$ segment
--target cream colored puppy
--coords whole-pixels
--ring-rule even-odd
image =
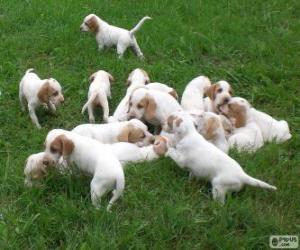
[[[148,145],[154,141],[154,137],[148,130],[147,126],[141,121],[136,119],[133,119],[129,121],[118,122],[106,124],[83,124],[76,127],[71,132],[94,139],[102,143],[109,144],[119,142],[127,142],[136,144],[139,146],[143,146]]]
[[[51,78],[43,80],[39,78],[37,74],[33,73],[33,69],[28,69],[23,77],[20,82],[19,89],[19,97],[22,110],[25,111],[26,101],[31,120],[35,124],[37,128],[41,129],[38,119],[36,115],[36,109],[40,106],[46,106],[51,112],[55,112],[57,106],[64,102],[64,99],[61,86],[55,79]]]
[[[210,79],[205,76],[200,76],[193,79],[193,80],[188,83],[182,95],[181,101],[181,105],[183,109],[184,110],[191,113],[196,113],[202,111],[204,111],[204,95],[209,88],[210,88],[211,84]]]
[[[58,164],[66,160],[66,165],[69,166],[73,163],[81,170],[93,176],[90,186],[91,186],[91,197],[93,205],[97,208],[99,208],[101,197],[110,190],[113,190],[111,198],[107,207],[109,211],[114,202],[122,195],[125,185],[125,179],[123,169],[121,163],[105,145],[100,143],[97,141],[77,134],[72,132],[60,129],[54,129],[49,132],[46,138],[45,145],[45,152],[52,155]]]
[[[96,36],[96,40],[98,44],[98,49],[101,50],[105,47],[109,47],[116,46],[117,48],[117,53],[119,56],[119,58],[122,58],[124,53],[128,47],[131,47],[136,55],[140,58],[143,58],[143,54],[140,49],[136,39],[134,35],[141,27],[143,23],[147,20],[151,19],[150,17],[146,16],[140,20],[138,24],[132,29],[130,31],[125,29],[114,26],[109,24],[94,14],[90,14],[84,18],[84,20],[80,27],[80,30],[86,32],[93,32]]]
[[[103,110],[103,119],[106,123],[108,120],[109,112],[109,108],[108,99],[106,98],[111,98],[110,83],[115,80],[114,79],[112,75],[105,71],[101,70],[99,70],[90,76],[90,81],[91,83],[89,89],[88,96],[88,100],[85,104],[82,109],[82,114],[84,113],[86,109],[88,109],[89,119],[90,124],[95,122],[95,118],[93,113],[94,107],[98,106],[102,106]]]
[[[276,190],[276,187],[254,178],[246,174],[238,163],[233,159],[203,138],[195,129],[192,117],[186,113],[182,112],[175,112],[168,118],[166,127],[167,131],[174,134],[173,142],[169,143],[169,148],[167,153],[180,167],[188,170],[191,176],[193,176],[209,180],[212,185],[213,198],[221,203],[225,203],[226,192],[237,192],[241,190],[245,184],[247,185]]]

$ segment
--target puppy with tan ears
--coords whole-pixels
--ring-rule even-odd
[[[50,111],[54,113],[56,111],[56,107],[63,103],[64,99],[61,86],[58,81],[52,78],[46,79],[43,80],[39,78],[37,74],[33,73],[33,69],[28,69],[23,77],[20,82],[19,89],[19,97],[22,110],[25,111],[26,101],[31,120],[35,124],[37,128],[41,129],[38,119],[36,115],[36,109],[40,106],[46,106]]]
[[[229,83],[225,81],[221,80],[223,81],[219,81],[216,83],[211,85],[206,91],[206,95],[209,96],[204,99],[204,107],[205,111],[213,112],[216,113],[220,113],[220,107],[225,104],[229,102],[232,95],[232,89]]]
[[[173,142],[169,143],[168,151],[166,155],[171,157],[181,168],[187,169],[190,173],[190,177],[194,176],[211,181],[212,186],[212,193],[214,199],[224,204],[227,192],[238,192],[246,185],[269,189],[276,190],[276,187],[247,175],[236,161],[207,141],[196,131],[192,117],[188,114],[183,112],[177,112],[169,116],[165,128],[170,133],[174,134]]]
[[[235,128],[232,133],[229,137],[228,142],[231,148],[237,148],[238,151],[246,151],[252,153],[258,149],[263,146],[263,137],[261,131],[259,127],[255,122],[251,114],[250,109],[251,107],[249,103],[246,99],[238,97],[233,97],[229,102],[221,107],[220,108],[223,114],[225,114],[231,121]]]
[[[182,95],[181,101],[181,105],[183,109],[184,110],[191,113],[196,113],[200,111],[204,111],[204,100],[203,100],[205,92],[210,88],[211,84],[210,79],[205,76],[200,76],[193,79],[193,80],[188,83]]]
[[[97,208],[99,208],[101,197],[110,190],[113,190],[111,198],[107,207],[109,211],[114,202],[122,195],[125,185],[125,179],[123,169],[120,162],[105,145],[100,143],[97,141],[77,134],[72,132],[60,129],[54,129],[49,132],[46,138],[45,145],[45,152],[51,154],[57,163],[63,162],[65,161],[67,166],[69,166],[73,163],[81,170],[93,176],[90,186],[91,188],[91,197],[93,205]]]
[[[127,120],[128,103],[130,95],[134,89],[140,86],[143,86],[149,83],[150,81],[149,75],[142,69],[138,68],[134,70],[129,74],[129,75],[126,83],[128,87],[125,95],[117,107],[113,115],[109,117],[108,122],[112,122],[123,121]]]
[[[154,137],[148,130],[147,126],[142,122],[136,119],[133,119],[129,121],[111,123],[107,124],[83,124],[76,127],[71,132],[94,139],[102,143],[109,144],[119,142],[127,142],[136,144],[139,146],[143,146],[148,145],[154,141]]]
[[[40,152],[40,153],[30,155],[27,159],[26,162],[24,171],[25,177],[25,182],[24,180],[25,185],[30,187],[33,186],[34,182],[40,180],[46,176],[50,168],[54,167],[55,165],[55,160],[51,155],[44,152]]]
[[[82,114],[84,113],[86,109],[88,109],[89,119],[90,124],[95,122],[95,118],[93,113],[94,107],[98,106],[102,106],[103,110],[103,119],[106,123],[108,121],[109,111],[108,97],[109,98],[111,98],[110,83],[115,80],[114,79],[112,75],[105,71],[101,70],[99,70],[90,76],[90,79],[89,79],[91,83],[89,89],[88,96],[88,100],[85,104],[82,109]]]
[[[80,30],[86,32],[93,32],[96,36],[96,40],[98,44],[98,49],[101,50],[105,47],[109,47],[116,46],[117,48],[117,53],[119,56],[119,58],[122,58],[124,53],[128,47],[132,48],[134,52],[139,58],[143,58],[143,53],[142,53],[135,37],[135,33],[140,29],[143,23],[147,20],[151,19],[150,17],[146,16],[140,20],[138,24],[132,29],[130,31],[128,30],[111,25],[104,21],[94,14],[90,14],[84,18],[84,20],[80,27]]]

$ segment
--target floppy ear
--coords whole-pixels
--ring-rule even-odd
[[[178,95],[177,93],[174,89],[168,93],[172,96],[177,100],[178,100]]]
[[[244,127],[246,125],[246,121],[247,117],[246,111],[244,108],[242,109],[237,113],[236,112],[235,121],[235,127],[237,128]]]
[[[38,92],[38,94],[37,95],[39,100],[43,103],[47,103],[49,99],[50,85],[48,81],[44,83]]]
[[[218,129],[219,125],[219,123],[217,119],[213,117],[209,117],[207,121],[205,125],[206,125],[206,133],[205,138],[208,140],[213,138],[216,134],[216,130]]]
[[[89,81],[90,83],[94,81],[96,74],[97,73],[93,73],[89,78]]]
[[[156,110],[157,106],[154,99],[147,94],[143,99],[145,100],[145,116],[146,120],[149,120],[147,121],[154,119],[155,117]]]
[[[109,78],[110,83],[112,83],[114,81],[114,77],[109,73],[107,73]]]
[[[180,125],[183,121],[181,118],[178,118],[175,120],[175,124],[178,128]]]
[[[50,147],[51,152],[55,153],[57,152],[61,155],[65,157],[66,156],[70,155],[74,149],[74,143],[64,135],[60,135],[56,137],[51,144]]]
[[[129,140],[130,126],[128,125],[124,127],[121,132],[117,137],[118,141],[121,142],[128,142]]]
[[[128,140],[128,142],[132,143],[136,143],[137,142],[141,139],[144,134],[143,130],[141,128],[129,127]]]
[[[100,29],[99,24],[95,16],[94,16],[90,18],[86,23],[89,28],[92,32],[97,33]]]
[[[205,92],[206,95],[212,100],[216,99],[215,98],[215,92],[217,85],[218,84],[214,84],[210,86]]]
[[[142,73],[144,74],[145,80],[145,84],[146,84],[150,83],[150,79],[148,74],[145,70],[141,69]]]

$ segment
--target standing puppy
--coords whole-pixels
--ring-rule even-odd
[[[124,53],[128,47],[131,47],[135,53],[139,58],[143,58],[143,54],[141,51],[134,35],[140,28],[145,21],[152,18],[147,16],[141,19],[139,23],[131,30],[128,30],[111,25],[104,21],[94,14],[90,14],[84,18],[84,20],[80,27],[81,31],[87,32],[89,31],[95,33],[96,37],[96,42],[97,40],[99,50],[101,50],[105,47],[109,47],[116,46],[117,48],[117,52],[120,58],[122,58]]]
[[[21,105],[22,110],[25,111],[25,106],[27,101],[28,110],[30,117],[32,121],[36,126],[39,130],[41,127],[35,112],[37,107],[44,105],[52,112],[55,112],[57,106],[64,102],[64,99],[61,86],[56,80],[52,78],[41,80],[36,73],[32,73],[33,69],[28,69],[25,74],[21,80],[19,87],[19,97]]]
[[[103,119],[106,123],[108,121],[109,111],[109,106],[108,102],[107,97],[111,98],[110,85],[111,83],[114,79],[111,74],[105,71],[101,70],[100,70],[90,76],[90,81],[91,83],[89,89],[88,96],[88,100],[82,109],[82,115],[85,111],[87,107],[88,109],[89,119],[90,123],[94,123],[95,122],[95,118],[93,112],[94,107],[99,105],[102,106],[103,110]]]

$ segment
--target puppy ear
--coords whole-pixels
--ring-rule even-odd
[[[181,118],[177,118],[175,122],[175,124],[178,128],[180,125],[183,121]]]
[[[206,130],[205,136],[204,137],[208,140],[212,139],[214,138],[216,134],[216,130],[218,129],[220,125],[218,120],[214,117],[209,117],[211,118],[208,118],[205,124]]]
[[[177,100],[178,100],[178,95],[177,93],[174,89],[168,93],[172,96]]]
[[[109,73],[107,73],[109,78],[110,83],[112,83],[114,81],[114,77]]]
[[[148,74],[145,70],[141,69],[140,69],[143,74],[145,78],[145,84],[146,84],[150,83],[150,79]]]
[[[147,121],[151,120],[155,118],[155,115],[157,107],[155,100],[147,94],[143,99],[144,99],[145,105],[145,117]]]
[[[93,73],[89,78],[89,81],[90,83],[94,81],[96,74],[97,73]]]
[[[94,16],[92,16],[86,23],[89,28],[92,32],[97,33],[100,29],[99,24],[96,17]]]
[[[118,141],[121,142],[128,142],[129,140],[129,138],[130,126],[128,125],[126,126],[122,129],[120,134],[117,137]]]
[[[144,135],[144,132],[141,128],[129,127],[128,142],[133,143],[139,142]]]
[[[205,92],[206,95],[212,100],[216,99],[215,98],[215,93],[217,85],[218,84],[214,84],[212,85],[208,88],[207,89]]]
[[[240,110],[237,114],[236,112],[235,119],[235,127],[237,128],[244,127],[246,124],[247,116],[246,111],[247,110],[244,109]]]
[[[39,100],[43,103],[47,103],[49,100],[50,85],[48,81],[46,81],[42,86],[38,92],[38,94],[37,95]]]
[[[50,145],[50,148],[51,152],[56,153],[58,152],[60,155],[64,156],[64,157],[69,155],[73,152],[74,148],[74,143],[64,135],[60,135],[56,137]]]

